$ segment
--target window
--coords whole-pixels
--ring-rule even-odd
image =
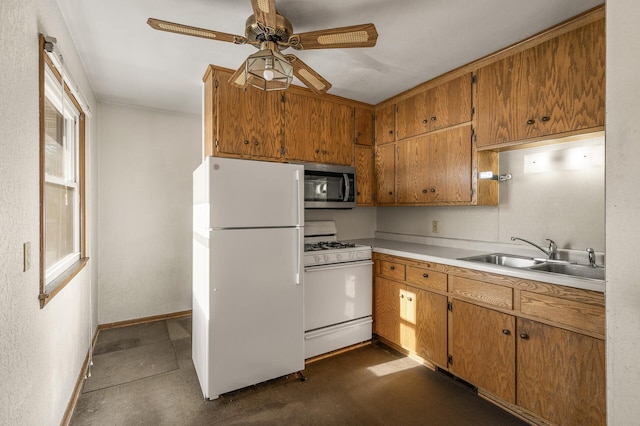
[[[45,49],[45,39],[41,37],[41,54],[40,85],[41,89],[40,106],[40,169],[41,173],[40,182],[41,194],[40,211],[40,272],[41,276],[40,297],[41,308],[70,281],[82,268],[86,263],[84,237],[84,125],[85,115],[64,79],[65,71],[55,60],[55,51],[52,59]],[[50,42],[47,50],[53,50]]]

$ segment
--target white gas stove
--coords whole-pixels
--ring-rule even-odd
[[[348,242],[337,241],[337,229],[334,221],[305,222],[304,286],[305,358],[309,358],[372,339],[372,274],[371,247]]]

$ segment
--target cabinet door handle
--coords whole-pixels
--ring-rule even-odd
[[[528,120],[527,120],[526,124],[531,125],[535,123],[535,120],[531,119],[530,119]]]
[[[424,273],[422,274],[423,278],[427,278],[430,276],[426,273]]]
[[[511,334],[510,330],[506,329],[503,329],[502,332],[504,335],[509,335]]]
[[[431,119],[431,121],[436,121],[437,117],[435,116],[433,116],[429,119]]]
[[[249,141],[248,140],[244,140],[244,144],[247,145],[249,144]]]
[[[437,192],[436,191],[436,189],[434,188],[430,188],[430,192],[433,193]]]
[[[548,116],[543,116],[541,119],[541,121],[545,122],[550,120],[550,117]]]
[[[520,336],[521,339],[527,340],[529,339],[529,335],[526,333],[521,333]]]
[[[401,299],[404,298],[404,294],[400,294],[400,297]]]
[[[425,188],[424,190],[423,188],[422,193],[426,194],[428,192]]]
[[[388,194],[388,195],[392,195],[394,193],[390,191]]]
[[[390,270],[393,270],[391,271],[395,270],[395,266],[390,266]]]
[[[356,193],[358,196],[362,194],[360,193],[362,192],[358,191]]]
[[[412,298],[411,297],[407,297],[407,299],[410,303],[412,300]]]
[[[318,149],[316,149],[315,152],[317,154],[321,151]]]
[[[326,155],[328,152],[329,151],[323,150],[322,153]]]
[[[391,135],[393,134],[393,130],[389,130],[388,134]]]
[[[256,139],[256,141],[254,141],[254,145],[257,146],[259,145],[259,143]]]
[[[427,119],[423,119],[422,122],[423,124],[427,124],[428,122],[428,120]]]

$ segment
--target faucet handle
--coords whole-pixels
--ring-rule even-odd
[[[595,267],[597,266],[595,252],[593,248],[587,248],[586,251],[588,253],[588,257],[590,266]]]
[[[549,259],[553,260],[557,259],[557,245],[552,239],[546,238],[547,241],[549,241]]]

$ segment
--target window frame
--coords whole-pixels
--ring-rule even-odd
[[[40,53],[39,58],[39,106],[40,144],[39,148],[40,210],[40,282],[39,296],[40,306],[42,308],[72,280],[83,268],[88,261],[86,252],[85,159],[86,117],[82,107],[70,89],[63,77],[64,72],[55,65],[45,50],[45,37],[40,33],[39,40]],[[45,127],[45,114],[46,86],[45,81],[48,74],[64,86],[64,94],[62,102],[71,102],[78,113],[77,133],[78,137],[75,156],[77,160],[75,171],[76,177],[77,192],[79,200],[78,216],[74,222],[74,231],[79,233],[79,256],[74,253],[72,262],[67,262],[63,268],[55,271],[55,275],[47,281],[46,257],[45,186],[47,182],[45,170],[45,150],[46,146]]]

